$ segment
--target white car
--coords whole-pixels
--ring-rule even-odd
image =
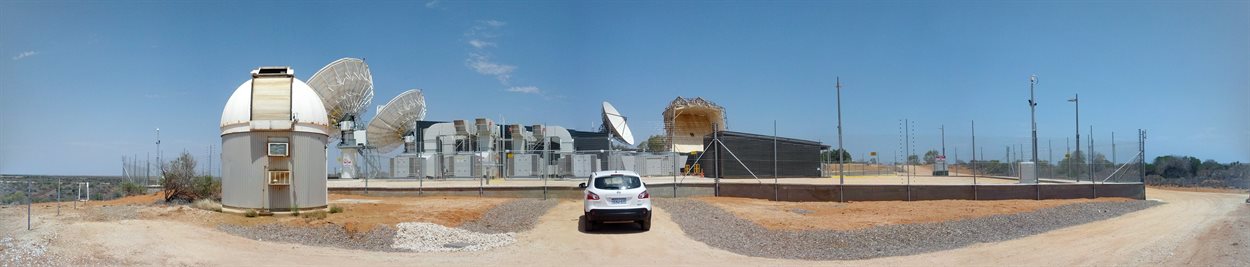
[[[584,209],[586,221],[586,231],[592,231],[599,223],[618,222],[638,223],[642,231],[649,231],[651,223],[651,213],[652,209],[651,198],[638,174],[631,171],[602,171],[592,173],[587,182],[579,185],[584,191]]]

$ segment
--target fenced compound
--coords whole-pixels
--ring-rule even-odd
[[[753,198],[780,201],[912,201],[937,200],[1077,199],[1082,198],[1117,197],[1145,199],[1145,186],[1137,183],[1077,184],[997,184],[975,185],[872,185],[733,183],[690,183],[674,184],[657,182],[647,184],[654,197],[689,197],[712,196]],[[376,187],[367,189],[360,187],[330,187],[331,193],[401,196],[423,195],[430,196],[463,196],[578,199],[582,197],[582,189],[574,185],[554,185],[546,187],[537,186],[437,187],[427,187],[419,194],[414,187]]]
[[[438,164],[430,173],[442,175],[378,180],[373,187],[358,181],[331,181],[330,192],[367,193],[371,190],[380,194],[509,196],[518,197],[577,197],[581,190],[575,186],[593,171],[613,169],[638,171],[656,196],[728,196],[793,201],[849,201],[963,199],[972,200],[1016,199],[1050,199],[1116,197],[1144,198],[1143,161],[1141,152],[1122,164],[1094,160],[1092,164],[1074,160],[1064,160],[1060,165],[1042,161],[1034,163],[1037,180],[1021,180],[1023,161],[1017,159],[1009,162],[975,160],[947,165],[946,175],[935,176],[935,165],[919,164],[878,164],[875,159],[869,162],[822,163],[817,178],[782,178],[768,171],[756,172],[749,169],[747,163],[737,162],[752,176],[718,179],[701,176],[701,160],[686,155],[660,152],[588,151],[557,153],[541,151],[528,153],[503,154],[495,157],[507,159],[500,162],[489,158],[493,154],[468,154],[479,159],[454,161],[467,154],[445,155],[439,154],[427,158]],[[464,166],[465,162],[481,171],[449,169],[445,166]],[[732,148],[726,147],[726,156],[736,156],[728,153]],[[769,165],[756,162],[751,166]],[[840,175],[846,179],[830,179]]]
[[[697,164],[691,165],[687,163],[688,156],[677,153],[664,152],[614,151],[599,150],[591,151],[556,152],[550,151],[505,152],[501,153],[473,152],[427,153],[420,155],[402,155],[376,160],[380,162],[391,162],[386,166],[368,166],[364,172],[373,172],[365,177],[388,179],[465,180],[484,178],[491,179],[554,179],[585,178],[592,172],[603,170],[627,170],[636,172],[645,177],[674,176],[693,171],[697,175]]]

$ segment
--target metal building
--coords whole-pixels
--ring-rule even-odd
[[[250,209],[263,213],[325,209],[327,205],[327,144],[331,131],[326,110],[318,94],[308,85],[297,79],[290,67],[261,67],[251,72],[251,79],[239,86],[228,100],[223,111],[220,125],[222,141],[222,202],[224,211],[240,213]]]
[[[785,138],[731,131],[720,131],[705,136],[703,142],[704,147],[711,147],[701,156],[691,155],[691,159],[699,157],[698,162],[705,177],[738,178],[752,178],[751,173],[760,178],[772,178],[775,164],[777,177],[821,177],[820,151],[830,147],[815,141]],[[723,145],[713,145],[713,138],[719,139]]]

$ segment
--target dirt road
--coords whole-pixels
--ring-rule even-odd
[[[248,265],[269,264],[292,265],[586,265],[588,259],[618,265],[642,264],[687,265],[1013,265],[1169,265],[1191,263],[1222,264],[1221,259],[1204,260],[1205,255],[1188,252],[1202,250],[1204,235],[1221,224],[1246,213],[1234,213],[1246,205],[1242,194],[1183,192],[1149,189],[1148,196],[1169,203],[1113,219],[1067,228],[1010,241],[975,245],[959,249],[916,255],[855,261],[820,262],[753,258],[711,248],[686,236],[663,209],[655,209],[652,231],[640,233],[625,225],[614,226],[603,232],[585,233],[579,231],[580,202],[565,201],[542,217],[536,228],[519,236],[516,244],[491,251],[446,253],[399,253],[371,252],[258,241],[230,235],[205,226],[167,220],[127,220],[108,222],[63,221],[49,215],[36,218],[40,231],[24,231],[24,221],[16,223],[16,209],[4,209],[2,229],[17,234],[21,239],[52,240],[49,250],[72,261],[113,264],[174,265]]]

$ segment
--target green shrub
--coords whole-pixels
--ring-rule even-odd
[[[343,208],[339,206],[337,206],[331,205],[329,209],[329,213],[341,213],[343,210]]]
[[[141,195],[146,193],[146,189],[141,185],[129,181],[125,181],[120,184],[120,186],[125,197],[126,196]]]
[[[0,198],[0,204],[17,204],[26,202],[26,197],[25,192],[19,191],[15,191],[17,192],[10,193],[6,195],[2,198]]]
[[[193,182],[192,189],[196,195],[200,198],[219,200],[221,197],[221,182],[210,176],[199,176]]]
[[[255,210],[249,209],[243,214],[247,217],[256,217],[258,214],[259,213]]]
[[[299,206],[297,205],[293,205],[293,206],[291,209],[291,215],[294,216],[299,216],[300,214]]]

